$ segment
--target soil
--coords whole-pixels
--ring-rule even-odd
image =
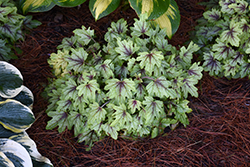
[[[90,151],[86,151],[86,146],[82,143],[78,143],[72,132],[67,130],[59,135],[57,129],[51,130],[45,129],[47,123],[50,119],[46,114],[47,100],[42,97],[44,88],[48,83],[47,79],[53,77],[52,73],[47,61],[51,53],[56,52],[56,48],[60,43],[64,37],[69,37],[73,35],[72,31],[77,28],[81,28],[82,25],[94,29],[98,40],[102,40],[105,33],[111,22],[123,18],[131,25],[137,16],[131,8],[124,8],[120,7],[108,16],[101,19],[96,22],[89,11],[87,1],[79,7],[71,8],[67,8],[55,7],[50,11],[42,13],[32,13],[34,19],[39,20],[43,24],[32,31],[26,37],[25,41],[20,44],[23,53],[18,55],[19,59],[11,61],[21,72],[24,77],[24,85],[31,89],[35,97],[35,101],[33,111],[36,117],[36,121],[28,131],[31,138],[36,142],[39,152],[43,155],[49,158],[55,167],[63,167],[104,166],[141,166],[145,167],[150,166],[233,166],[250,166],[250,111],[249,107],[250,103],[250,82],[248,78],[232,80],[228,80],[224,78],[216,78],[210,77],[205,71],[203,78],[197,86],[199,89],[199,98],[189,98],[190,102],[190,107],[194,110],[189,115],[190,124],[186,127],[181,126],[174,130],[153,139],[147,138],[140,139],[133,141],[127,139],[119,138],[116,141],[109,137],[95,143],[94,147]],[[204,11],[204,7],[197,4],[200,0],[176,0],[181,14],[181,21],[179,29],[169,42],[176,47],[184,45],[189,39],[189,34],[194,28],[197,19],[201,17]]]

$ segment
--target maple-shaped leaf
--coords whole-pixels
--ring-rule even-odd
[[[223,65],[224,73],[224,74],[226,77],[235,76],[239,69],[239,65],[237,65],[237,62],[233,60],[226,60],[225,63],[224,67]]]
[[[152,97],[151,96],[148,96],[144,98],[146,99],[141,103],[146,107],[144,108],[146,113],[145,114],[144,118],[146,119],[145,124],[146,125],[152,125],[150,124],[154,121],[152,120],[158,119],[156,120],[160,119],[160,117],[165,114],[164,112],[164,108],[163,103],[162,101],[156,100]]]
[[[168,97],[175,98],[177,96],[175,91],[171,88],[170,89],[171,82],[167,80],[164,76],[162,76],[152,81],[146,86],[146,90],[147,90],[149,96],[157,96],[161,98],[163,98],[165,96],[167,99]]]
[[[56,77],[57,76],[62,75],[62,76],[66,74],[67,72],[66,68],[68,64],[67,60],[66,62],[65,60],[66,56],[70,55],[69,54],[69,50],[58,50],[57,53],[52,53],[50,56],[50,60],[49,58],[48,62],[53,68],[55,72]]]
[[[233,58],[232,56],[233,60],[232,63],[236,62],[237,63],[240,65],[242,65],[244,63],[244,59],[245,55],[240,52],[236,51],[238,52],[234,53]]]
[[[87,121],[87,117],[86,117],[80,113],[76,111],[71,111],[69,114],[68,118],[68,122],[69,124],[68,129],[71,130],[71,129],[74,125],[74,135],[75,137],[79,135],[81,133],[81,129],[84,122],[85,123]]]
[[[136,110],[140,111],[141,107],[141,101],[133,99],[130,99],[128,102],[128,109],[132,110],[131,111],[131,114],[133,114],[137,111]]]
[[[86,124],[82,124],[81,128],[81,132],[78,136],[78,141],[79,143],[85,141],[85,145],[87,145],[90,147],[86,148],[86,151],[89,151],[93,146],[94,145],[93,142],[97,141],[101,138],[99,137],[98,137],[95,131],[87,127],[89,126]]]
[[[215,53],[214,52],[214,57],[218,60],[225,59],[230,57],[234,55],[234,50],[226,43],[220,41],[218,37],[216,40],[217,43],[213,45],[212,49]]]
[[[65,99],[71,99],[69,98],[73,99],[76,99],[78,95],[77,86],[76,82],[71,78],[69,78],[68,81],[65,82],[65,86],[63,86],[62,91],[62,95],[63,95]]]
[[[183,94],[185,95],[182,95],[186,98],[188,97],[188,93],[190,93],[192,96],[197,97],[198,97],[198,93],[197,90],[198,90],[195,86],[196,83],[197,85],[198,80],[192,77],[187,77],[189,78],[185,78],[183,81],[184,84],[182,85],[181,89],[183,90]]]
[[[100,92],[99,85],[96,80],[89,80],[91,81],[86,81],[82,84],[80,85],[76,88],[79,92],[78,91],[78,96],[84,95],[84,99],[86,99],[90,101],[90,102],[94,102],[96,98],[96,93],[99,93]]]
[[[116,79],[110,79],[106,81],[106,86],[103,88],[106,90],[108,90],[107,96],[111,99],[115,99],[119,102],[125,102],[126,96],[129,100],[130,99],[135,91],[135,85],[134,81],[128,79],[120,80]]]
[[[77,40],[76,36],[74,36],[70,37],[71,38],[67,37],[63,38],[62,43],[56,47],[58,48],[56,49],[63,49],[70,50],[70,48],[74,47],[74,43],[75,44]]]
[[[90,26],[87,30],[85,26],[82,26],[82,29],[75,29],[73,32],[76,36],[80,38],[79,41],[81,41],[86,45],[91,41],[93,36],[94,36],[94,30],[90,30]]]
[[[241,79],[242,78],[246,77],[244,76],[249,76],[250,72],[250,60],[247,61],[249,62],[245,62],[241,65],[240,70]]]
[[[88,124],[93,124],[98,123],[98,124],[105,119],[107,111],[103,108],[101,106],[100,107],[98,103],[94,102],[94,103],[89,105],[88,118],[89,118],[88,120]]]
[[[201,63],[193,63],[191,67],[189,68],[187,72],[190,78],[191,77],[195,79],[200,80],[202,78],[202,74],[203,68],[200,66],[198,65]]]
[[[211,52],[205,52],[203,55],[204,60],[205,60],[203,64],[204,70],[209,72],[209,73],[211,76],[216,75],[218,75],[221,71],[221,63],[217,60],[215,59],[214,54],[214,53],[210,51]]]
[[[64,111],[70,110],[69,111],[73,109],[73,99],[66,99],[64,98],[66,97],[62,96],[61,95],[60,100],[58,100],[56,104],[58,105],[56,110],[59,111],[63,110]]]
[[[200,48],[199,46],[191,41],[188,46],[188,48],[185,48],[183,45],[180,49],[180,54],[179,52],[180,58],[181,59],[187,64],[191,64],[191,61],[193,57],[193,53],[199,50]],[[183,66],[186,67],[186,66],[187,65]]]
[[[118,20],[117,22],[113,22],[111,23],[111,27],[108,28],[108,32],[106,33],[104,37],[105,41],[110,42],[113,40],[118,38],[119,37],[120,37],[127,32],[127,22],[123,19]]]
[[[131,127],[131,125],[130,125],[133,120],[131,115],[127,112],[127,108],[126,108],[125,104],[122,104],[119,106],[112,105],[112,108],[116,111],[112,114],[113,122],[109,125],[112,127],[117,127],[118,130],[120,130],[124,128],[125,126],[128,131]]]
[[[121,65],[117,65],[115,68],[115,74],[119,74],[117,75],[122,78],[127,78],[128,71],[127,67],[123,64]]]
[[[135,19],[135,22],[133,27],[131,27],[132,32],[131,35],[132,36],[134,37],[137,36],[139,37],[140,35],[144,34],[148,35],[148,32],[150,28],[149,22],[146,21],[148,17],[147,13],[142,14],[140,15],[140,19],[138,20],[139,19]]]
[[[119,58],[123,60],[129,60],[132,55],[137,51],[139,50],[139,48],[133,41],[129,40],[122,40],[122,42],[120,38],[119,37],[117,41],[118,47],[115,48],[115,51],[119,54]]]
[[[248,2],[247,2],[243,0],[237,0],[237,1],[227,6],[230,8],[235,10],[235,12],[237,12],[239,14],[243,14],[247,12],[248,10],[247,11],[248,7],[247,9],[248,5]]]
[[[208,20],[208,22],[212,22],[211,23],[218,21],[221,17],[221,12],[218,10],[213,8],[212,10],[204,12],[203,14],[204,18]]]
[[[140,64],[139,62],[140,67],[145,69],[146,73],[151,76],[155,66],[159,67],[161,66],[161,62],[164,58],[164,57],[161,51],[159,51],[153,50],[153,51],[149,53],[147,52],[142,52],[138,53],[139,57],[137,57],[136,61],[140,61]]]
[[[65,58],[68,63],[67,69],[70,70],[74,70],[76,72],[81,73],[84,69],[85,64],[86,66],[85,60],[87,59],[88,55],[88,54],[83,48],[73,49],[72,47],[71,52],[72,52],[71,54],[66,56],[66,58]]]
[[[171,50],[173,46],[170,44],[168,44],[168,40],[162,36],[155,36],[157,37],[153,39],[153,41],[157,47],[157,49],[163,52],[164,53],[168,52],[166,51],[171,51]]]
[[[103,130],[107,135],[112,137],[113,139],[117,140],[118,136],[118,131],[117,127],[111,127],[109,124],[105,123],[107,124],[102,124],[101,126]]]
[[[222,0],[224,1],[219,1],[219,3],[221,7],[221,11],[224,13],[232,15],[234,12],[235,14],[235,10],[234,9],[229,7],[229,5],[233,4],[234,3],[236,2],[233,0],[234,1],[230,0]]]
[[[173,110],[171,111],[174,112],[175,117],[174,118],[179,121],[186,127],[187,124],[188,126],[189,122],[188,118],[186,114],[191,112],[192,111],[191,107],[190,109],[188,105],[189,101],[187,100],[179,100],[181,101],[177,101],[173,102],[176,104],[173,106],[172,107]]]
[[[113,65],[112,60],[108,59],[106,60],[101,64],[99,64],[94,68],[101,72],[101,75],[105,78],[107,79],[115,77],[114,76],[114,63]]]
[[[239,47],[240,39],[239,37],[242,33],[242,29],[240,29],[240,25],[239,23],[234,21],[233,19],[230,23],[229,30],[226,30],[222,32],[220,36],[220,40],[223,42],[229,43],[233,46]]]
[[[53,129],[58,126],[58,132],[60,133],[66,130],[66,127],[69,127],[68,117],[68,113],[64,111],[51,111],[47,113],[49,117],[53,117],[52,118],[48,123],[46,127],[46,129]]]

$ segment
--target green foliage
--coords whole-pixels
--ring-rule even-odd
[[[148,13],[149,17],[148,20],[154,20],[154,24],[159,24],[162,29],[165,29],[167,35],[171,40],[172,35],[176,32],[179,26],[180,22],[180,13],[178,9],[177,3],[173,0],[128,0],[130,6],[134,9],[138,16],[144,13]],[[87,0],[19,0],[18,5],[23,13],[32,12],[41,12],[48,11],[56,5],[64,7],[72,7],[77,6],[85,2]],[[89,0],[89,8],[95,20],[97,20],[108,15],[115,10],[121,5],[121,0]]]
[[[197,27],[196,28],[196,34],[193,40],[202,48],[199,52],[202,57],[204,70],[209,72],[210,75],[220,77],[224,76],[228,78],[242,78],[250,75],[250,61],[249,57],[250,39],[250,19],[249,5],[247,1],[241,0],[219,0],[219,7],[207,11],[203,14],[203,18],[200,19]]]
[[[0,60],[8,61],[11,59],[17,58],[14,54],[13,50],[15,49],[14,47],[14,43],[19,40],[24,40],[24,34],[23,29],[26,28],[33,28],[41,24],[40,22],[36,21],[32,21],[32,16],[28,16],[26,17],[17,13],[17,9],[12,1],[8,0],[2,0],[0,3]]]
[[[23,78],[19,70],[12,65],[4,61],[0,61],[0,161],[1,159],[0,166],[31,166],[41,166],[46,167],[53,166],[47,158],[42,156],[37,150],[35,142],[31,139],[25,131],[34,123],[35,119],[32,109],[34,98],[32,92],[26,87],[22,85],[23,81]]]
[[[145,14],[140,16],[140,20],[136,19],[134,25],[128,28],[126,21],[122,19],[115,23],[113,21],[105,36],[105,42],[102,47],[94,39],[94,31],[84,27],[74,30],[74,36],[63,41],[58,47],[57,53],[52,53],[48,61],[51,66],[55,75],[46,89],[49,97],[50,104],[47,110],[48,116],[53,117],[47,124],[47,129],[52,129],[58,126],[58,131],[62,133],[67,127],[70,131],[74,126],[74,135],[79,138],[79,142],[83,141],[91,147],[94,141],[97,141],[108,135],[115,139],[119,136],[144,137],[148,136],[155,137],[163,132],[165,127],[181,122],[185,126],[189,124],[187,114],[191,112],[186,99],[189,94],[196,97],[198,96],[196,85],[198,81],[202,76],[202,72],[203,68],[199,66],[199,63],[191,63],[193,53],[200,48],[192,42],[186,47],[181,47],[180,51],[168,43],[165,31],[147,21],[147,15]]]

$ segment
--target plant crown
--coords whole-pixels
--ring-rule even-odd
[[[79,137],[79,142],[85,141],[85,143],[91,145],[93,141],[97,141],[107,135],[117,140],[118,136],[143,137],[148,136],[155,137],[163,132],[165,128],[180,122],[185,126],[189,123],[187,115],[191,110],[188,106],[189,101],[187,100],[188,94],[197,97],[198,95],[195,85],[202,76],[202,72],[203,68],[197,63],[191,63],[193,53],[200,48],[191,41],[187,48],[183,46],[178,50],[167,42],[165,31],[160,29],[159,26],[154,27],[151,21],[146,21],[148,14],[142,14],[139,20],[135,19],[134,25],[129,29],[124,19],[112,23],[105,36],[106,43],[102,46],[94,40],[94,30],[88,29],[83,26],[79,29],[74,30],[74,36],[68,38],[64,38],[61,45],[59,45],[57,53],[52,53],[48,62],[53,68],[55,79],[51,79],[50,85],[45,89],[48,93],[50,105],[48,106],[47,113],[52,119],[48,122],[47,129],[52,129],[58,126],[58,131],[63,132],[66,128],[72,129],[74,125],[74,135]]]
[[[221,77],[224,76],[228,78],[242,78],[250,75],[250,61],[249,57],[250,49],[250,20],[249,18],[250,14],[249,10],[249,6],[247,2],[243,0],[220,0],[219,2],[220,8],[214,8],[203,13],[203,18],[199,19],[199,23],[196,29],[196,35],[194,39],[193,39],[201,48],[199,52],[202,56],[204,71],[208,71],[211,76],[217,76]]]

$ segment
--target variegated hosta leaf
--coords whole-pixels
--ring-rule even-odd
[[[0,124],[2,124],[5,128],[14,132],[18,133],[22,132],[30,127],[35,120],[35,118],[31,110],[26,106],[15,100],[8,99],[8,100],[1,102],[0,103]]]
[[[11,164],[12,167],[12,164],[16,167],[32,167],[33,165],[29,154],[24,147],[20,144],[10,139],[2,138],[0,140],[0,159],[4,159],[6,163],[4,164]],[[7,160],[6,158],[7,156]],[[10,163],[11,161],[12,163]]]
[[[174,33],[178,30],[180,22],[180,11],[179,11],[177,3],[173,0],[170,0],[170,3],[167,11],[163,14],[154,20],[155,23],[159,24],[160,28],[165,29],[167,35],[169,39],[171,39]]]
[[[28,135],[27,133],[22,133],[24,134],[15,135],[8,138],[20,144],[26,149],[30,156],[33,164],[33,166],[47,166],[47,167],[51,166],[51,167],[53,166],[49,159],[43,156],[38,152],[36,144]]]
[[[15,167],[15,166],[11,160],[4,154],[5,153],[0,151],[0,166],[3,167]]]
[[[43,12],[51,10],[55,5],[52,0],[19,0],[19,3],[23,13],[25,14],[29,12]]]
[[[89,7],[91,12],[95,19],[96,20],[97,20],[105,16],[106,16],[115,10],[120,4],[120,0],[90,0],[89,3]]]
[[[0,96],[4,98],[11,98],[16,96],[16,95],[20,93],[23,88],[23,78],[19,70],[14,66],[4,61],[0,61]]]
[[[87,0],[53,0],[54,3],[59,6],[66,7],[74,7],[79,5],[85,2]]]
[[[130,5],[136,12],[138,16],[141,14],[148,13],[149,19],[155,19],[159,17],[166,12],[169,7],[170,3],[170,0],[129,0]]]

